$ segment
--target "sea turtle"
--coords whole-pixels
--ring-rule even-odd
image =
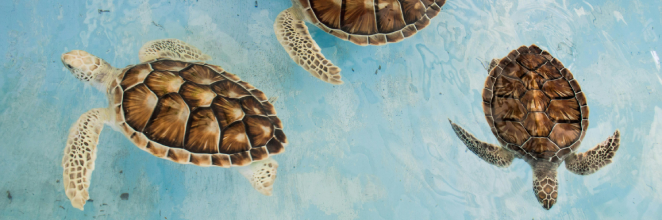
[[[63,54],[61,58],[64,65],[79,80],[93,85],[108,95],[109,107],[92,109],[82,115],[71,127],[65,149],[62,164],[65,191],[73,206],[82,210],[89,197],[88,192],[95,159],[99,135],[105,123],[121,132],[139,148],[161,158],[184,164],[194,164],[200,166],[239,167],[241,174],[249,180],[252,186],[262,194],[271,195],[278,165],[270,156],[283,152],[288,140],[282,131],[283,127],[272,104],[268,100],[264,93],[218,66],[193,61],[202,61],[211,59],[195,47],[176,39],[165,39],[147,42],[140,50],[139,56],[142,63],[121,68],[115,68],[103,60],[84,51],[74,50]]]
[[[515,157],[523,159],[533,168],[533,189],[536,197],[541,205],[548,210],[556,203],[558,192],[557,169],[564,160],[567,169],[575,174],[588,175],[611,163],[620,143],[620,133],[617,129],[614,134],[605,141],[584,153],[577,152],[587,130],[589,111],[585,95],[569,70],[565,68],[560,61],[535,45],[529,47],[521,46],[500,60],[492,60],[488,76],[482,94],[484,112],[492,132],[497,138],[502,147],[479,140],[467,131],[451,121],[453,130],[469,149],[479,157],[489,163],[499,167],[508,167]]]
[[[316,77],[331,84],[342,84],[340,73],[341,69],[325,58],[316,42],[312,38],[304,22],[307,21],[315,25],[324,31],[344,40],[350,41],[358,45],[381,45],[397,42],[413,35],[428,25],[431,19],[439,13],[446,0],[292,0],[293,6],[281,12],[277,17],[274,24],[274,28],[277,38],[293,60]]]

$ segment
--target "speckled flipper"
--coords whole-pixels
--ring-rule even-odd
[[[155,59],[160,59],[164,58],[168,59],[179,60],[187,62],[192,61],[204,61],[212,59],[210,56],[203,53],[196,47],[177,39],[162,39],[160,40],[156,40],[150,41],[144,44],[141,48],[139,52],[139,56],[140,62],[144,62],[151,61]]]
[[[611,163],[614,156],[620,145],[620,133],[617,129],[614,134],[606,140],[598,145],[592,149],[586,152],[578,154],[573,154],[568,157],[565,161],[567,169],[572,172],[576,174],[583,175],[588,175],[594,173],[598,170],[607,165]]]
[[[63,176],[63,182],[65,189],[65,193],[70,200],[73,207],[83,210],[85,204],[89,197],[88,189],[90,185],[90,181],[92,172],[95,168],[94,162],[96,158],[96,147],[98,143],[99,135],[107,118],[107,109],[97,108],[89,111],[82,115],[73,125],[70,130],[62,161],[62,165],[64,169]]]
[[[247,179],[256,190],[265,195],[270,196],[272,195],[273,185],[275,181],[278,167],[278,163],[270,157],[260,161],[255,161],[248,166],[244,166],[239,168],[240,173]]]
[[[512,162],[514,158],[514,154],[510,152],[503,148],[493,144],[483,142],[474,137],[473,135],[456,124],[449,120],[451,124],[453,129],[457,135],[469,149],[479,157],[485,161],[493,165],[500,167],[508,167]]]
[[[311,37],[307,27],[303,21],[297,18],[292,7],[280,13],[276,19],[274,26],[275,33],[278,40],[295,62],[316,77],[326,82],[333,84],[343,84],[340,73],[341,69],[325,58],[316,42]]]

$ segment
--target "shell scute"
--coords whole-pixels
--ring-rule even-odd
[[[190,157],[190,163],[194,164],[198,166],[204,166],[202,167],[211,166],[212,164],[212,158],[211,154],[200,154],[192,153]]]
[[[123,95],[123,107],[125,119],[128,124],[134,129],[142,132],[150,118],[158,102],[158,98],[148,87],[143,84],[141,84],[125,91]]]
[[[232,123],[243,119],[245,114],[240,103],[236,100],[222,97],[218,95],[212,103],[212,108],[217,117],[220,124],[221,128],[225,128]]]
[[[402,0],[401,3],[403,10],[404,15],[403,17],[406,23],[410,24],[414,23],[420,19],[425,15],[425,12],[426,6],[423,5],[420,0]]]
[[[541,54],[542,52],[542,51],[537,45],[533,44],[534,45],[529,46],[529,49],[530,53],[535,54]]]
[[[230,125],[226,128],[222,130],[222,144],[219,148],[219,153],[232,154],[247,151],[251,148],[248,138],[246,134],[246,130],[243,122],[239,121],[234,123]]]
[[[542,88],[542,91],[549,97],[553,99],[558,98],[570,98],[574,96],[575,96],[575,94],[567,80],[563,79],[559,79],[555,80],[549,80],[545,82]]]
[[[343,6],[345,9],[343,18],[345,19],[340,22],[343,24],[340,29],[348,33],[362,35],[370,35],[378,33],[377,26],[375,18],[376,17],[374,9],[375,8],[373,0],[358,0],[356,1],[347,1]]]
[[[142,65],[137,65],[129,69],[124,75],[120,84],[124,90],[125,90],[139,84],[140,83],[142,83],[147,76],[149,74],[152,72],[152,68],[147,64],[140,64]]]
[[[165,95],[170,93],[174,93],[178,92],[181,86],[185,81],[179,76],[167,71],[153,71],[145,80],[145,85],[153,92],[159,97],[163,97]]]
[[[401,30],[407,24],[404,19],[403,15],[402,8],[398,0],[378,0],[376,13],[378,24],[378,29],[380,33],[389,33]]]
[[[211,108],[200,108],[192,113],[188,123],[186,141],[184,148],[192,152],[203,153],[218,153],[218,143],[220,139],[221,129]]]
[[[225,80],[227,81],[223,81],[212,84],[211,89],[217,94],[224,97],[235,99],[239,99],[248,96],[252,96],[252,94],[241,86],[240,85],[230,81]]]
[[[499,66],[503,65],[500,63],[505,63],[502,71],[501,74],[513,78],[518,79],[525,75],[528,71],[521,66],[514,62],[511,62],[506,59],[502,59],[500,62]]]
[[[540,90],[544,82],[544,78],[537,73],[532,71],[530,71],[525,74],[521,79],[525,86],[527,90]]]
[[[526,91],[524,84],[518,80],[514,79],[508,77],[500,76],[494,85],[495,96],[496,95],[500,97],[511,97],[518,98],[522,96]]]
[[[550,98],[545,95],[541,90],[528,90],[525,94],[520,100],[527,110],[528,111],[545,111],[545,110],[549,104]]]
[[[496,97],[492,101],[492,105],[493,113],[495,120],[510,120],[519,121],[523,119],[527,112],[526,110],[517,99]]]
[[[524,126],[530,135],[534,137],[547,137],[554,126],[554,122],[549,119],[545,113],[541,112],[530,112],[527,116],[523,123]]]
[[[174,148],[171,148],[167,153],[166,157],[171,160],[178,163],[188,163],[190,158],[190,152],[186,150]]]
[[[172,93],[166,95],[160,99],[155,109],[152,117],[145,127],[144,132],[148,138],[166,146],[178,148],[182,148],[184,144],[184,138],[186,127],[190,112],[189,108],[182,98],[177,93]]]
[[[526,68],[530,70],[535,70],[543,64],[547,62],[547,60],[543,57],[541,55],[528,53],[530,54],[522,54],[516,59],[518,63],[519,63]]]
[[[530,138],[530,137],[526,130],[521,123],[517,122],[509,121],[501,121],[499,122],[495,122],[497,132],[502,139],[508,143],[512,143],[518,145],[522,145],[526,140]]]
[[[555,121],[575,121],[580,120],[580,109],[578,103],[576,99],[557,99],[551,101],[548,108],[547,112],[551,119]]]
[[[252,148],[250,151],[251,158],[254,160],[261,160],[266,159],[269,155],[269,153],[266,147],[262,146],[264,147],[260,147]]]
[[[180,88],[179,92],[182,97],[191,108],[192,109],[199,107],[209,107],[216,96],[209,86],[194,84],[196,83],[186,82]]]
[[[230,159],[233,166],[244,166],[250,164],[252,161],[251,155],[250,155],[249,151],[245,151],[243,152],[232,154],[230,155]]]
[[[266,147],[269,153],[272,154],[276,154],[281,153],[284,151],[284,147],[282,143],[278,140],[276,139],[272,139],[267,143]]]
[[[263,106],[256,98],[252,97],[247,97],[240,100],[241,106],[246,115],[253,115],[266,116],[266,112],[263,107]]]
[[[326,1],[302,1],[310,5],[312,9],[309,13],[320,22],[330,28],[336,29],[340,29],[340,24],[341,20],[340,19],[342,0],[328,0]]]
[[[188,81],[198,84],[203,85],[209,85],[216,82],[221,81],[226,79],[215,72],[215,71],[207,67],[199,65],[192,65],[192,67],[185,70],[180,73],[182,77]]]
[[[267,101],[268,99],[267,97],[262,91],[258,90],[250,90],[250,93],[261,102]]]
[[[158,61],[150,63],[150,64],[154,70],[166,71],[170,71],[177,72],[189,66],[189,63],[185,62],[170,60],[160,60],[162,61]]]
[[[563,148],[568,147],[578,140],[582,131],[580,123],[557,123],[550,135],[550,139],[554,141],[558,146],[558,147]]]
[[[553,79],[557,79],[562,77],[562,76],[561,72],[557,69],[549,62],[547,62],[535,71],[538,73],[544,78],[547,80]]]
[[[257,147],[265,146],[268,142],[274,135],[274,127],[272,122],[268,118],[259,116],[247,116],[244,120],[244,122],[247,126],[247,133],[252,146]]]
[[[144,149],[148,152],[152,154],[157,157],[162,158],[166,157],[167,154],[170,149],[170,148],[158,143],[151,141],[149,141]]]
[[[211,157],[212,162],[211,160],[212,165],[223,167],[227,167],[225,168],[231,167],[232,164],[230,160],[230,156],[226,154],[212,154]]]
[[[370,35],[368,38],[370,44],[373,45],[377,46],[386,44],[387,40],[385,35],[381,34],[373,34],[375,35]]]

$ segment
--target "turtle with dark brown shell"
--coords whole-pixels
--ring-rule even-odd
[[[430,22],[440,11],[446,0],[292,0],[293,6],[279,14],[274,24],[274,30],[279,41],[295,62],[316,77],[332,84],[342,84],[340,73],[341,69],[325,58],[316,42],[312,38],[304,22],[307,21],[328,33],[361,46],[370,45],[381,45],[398,42],[412,36],[427,26]]]
[[[611,163],[620,143],[620,134],[618,130],[605,141],[586,152],[579,154],[578,149],[587,131],[589,111],[585,95],[569,70],[565,68],[561,62],[535,45],[529,47],[523,46],[513,51],[507,56],[499,60],[492,60],[482,95],[483,107],[487,122],[501,146],[482,142],[455,123],[450,122],[454,131],[470,150],[485,161],[499,167],[508,167],[514,158],[524,159],[533,169],[533,188],[536,198],[545,209],[549,209],[556,203],[558,194],[557,168],[564,161],[568,170],[578,175],[588,175]]]
[[[274,108],[264,93],[218,66],[194,61],[202,61],[211,59],[195,47],[175,39],[149,41],[141,49],[139,55],[141,64],[129,66],[121,69],[113,67],[101,59],[84,51],[75,50],[62,55],[62,62],[78,79],[95,86],[108,95],[109,107],[92,109],[81,116],[75,124],[71,127],[62,163],[65,191],[73,206],[82,210],[89,197],[88,192],[95,159],[99,135],[105,123],[121,132],[139,148],[161,158],[184,164],[192,164],[200,166],[239,167],[241,172],[260,193],[271,196],[278,164],[271,156],[283,152],[287,141],[283,128]]]

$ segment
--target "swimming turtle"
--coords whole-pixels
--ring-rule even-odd
[[[195,47],[176,39],[165,39],[147,42],[140,50],[139,56],[141,63],[123,68],[115,68],[103,60],[84,51],[74,50],[61,55],[62,62],[79,80],[93,85],[108,95],[109,107],[92,109],[82,115],[71,127],[65,149],[62,164],[65,191],[73,206],[82,210],[89,197],[88,193],[97,150],[98,139],[104,123],[121,132],[139,148],[161,158],[184,164],[192,164],[200,166],[239,167],[241,174],[249,180],[252,186],[262,194],[271,195],[279,164],[270,156],[283,152],[288,142],[274,107],[263,92],[218,66],[195,61],[202,61],[211,59]]]
[[[324,31],[344,40],[363,46],[368,45],[382,45],[401,41],[413,35],[427,26],[432,18],[439,13],[446,0],[292,0],[293,6],[281,12],[277,17],[274,24],[274,29],[278,40],[289,54],[294,61],[316,77],[331,84],[342,84],[340,73],[341,69],[325,58],[316,42],[312,38],[304,21],[308,21]]]
[[[534,44],[529,47],[522,46],[511,52],[505,57],[499,60],[492,60],[488,76],[482,93],[483,107],[488,124],[501,145],[499,146],[481,141],[467,131],[451,121],[453,130],[469,149],[479,157],[489,163],[499,167],[508,167],[515,157],[525,160],[533,169],[533,189],[536,197],[541,205],[548,210],[556,203],[558,192],[557,169],[563,161],[568,170],[578,175],[589,175],[611,163],[620,143],[620,134],[619,129],[604,142],[583,153],[577,151],[586,133],[588,126],[589,109],[587,105],[586,98],[577,81],[569,70],[565,68],[561,62]]]

